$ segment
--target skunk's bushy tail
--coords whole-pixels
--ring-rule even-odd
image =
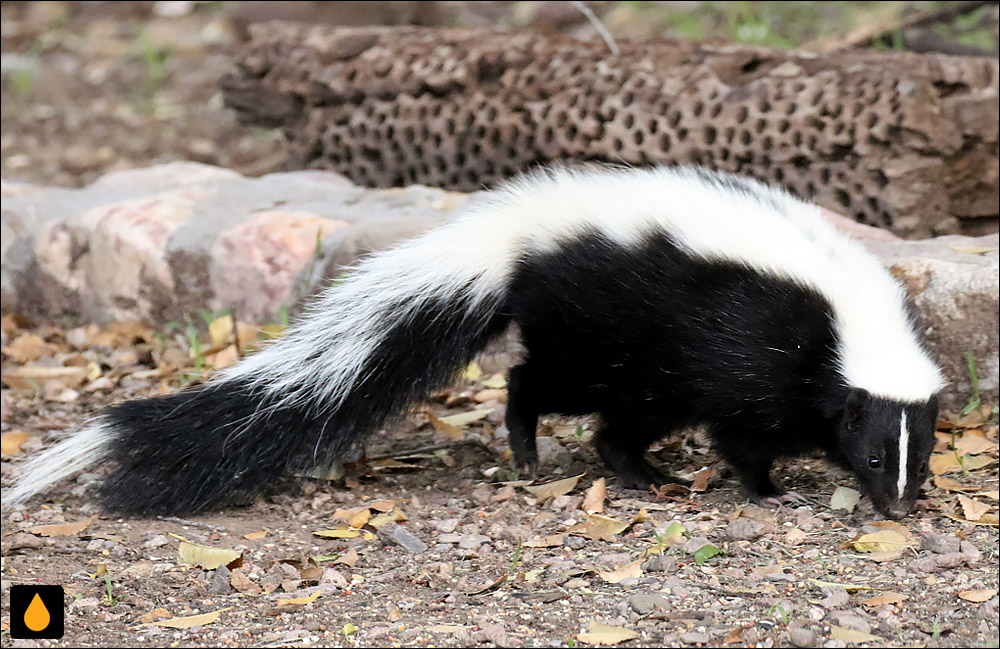
[[[273,487],[290,470],[329,465],[354,457],[365,439],[432,390],[447,384],[473,357],[506,329],[508,318],[502,314],[506,287],[514,260],[514,239],[497,233],[485,234],[472,215],[362,262],[315,301],[309,312],[284,337],[206,384],[167,396],[129,401],[108,409],[86,428],[26,463],[17,486],[4,492],[5,507],[23,501],[82,468],[104,460],[113,462],[113,471],[100,488],[104,509],[125,514],[166,514],[189,513],[245,502]]]

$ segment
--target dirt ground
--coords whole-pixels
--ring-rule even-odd
[[[423,411],[373,441],[366,464],[348,468],[347,478],[309,480],[246,508],[183,519],[119,519],[99,514],[90,497],[100,470],[84,474],[22,508],[2,513],[1,646],[590,646],[998,646],[997,415],[946,413],[939,438],[937,473],[918,512],[896,525],[877,520],[863,499],[852,513],[832,506],[854,478],[818,457],[793,460],[775,469],[778,483],[803,495],[805,502],[770,510],[748,505],[734,481],[696,435],[668,442],[656,456],[673,473],[695,479],[698,491],[637,492],[618,489],[589,446],[587,422],[549,421],[540,442],[544,474],[536,483],[583,476],[538,494],[510,469],[502,420],[503,380],[490,371],[440,395]],[[276,134],[242,128],[221,105],[215,85],[237,43],[211,2],[182,18],[60,13],[61,3],[3,3],[0,164],[3,178],[77,187],[108,171],[179,159],[219,164],[252,176],[280,169],[284,159]],[[138,332],[131,327],[65,331],[4,318],[3,339],[3,481],[7,486],[23,460],[73,430],[106,403],[172,390],[218,357],[191,355],[185,332]],[[61,584],[66,588],[66,636],[57,642],[11,639],[9,586],[30,583]],[[233,552],[193,550],[185,542]],[[619,3],[636,9],[658,3]],[[752,34],[759,24],[736,25]]]
[[[589,422],[548,420],[539,439],[544,474],[534,484],[563,480],[539,491],[511,470],[502,419],[505,397],[503,374],[472,370],[455,389],[442,392],[398,427],[375,438],[364,463],[349,466],[344,477],[298,481],[290,490],[247,507],[186,519],[120,519],[101,515],[89,498],[100,471],[84,474],[3,517],[3,646],[300,646],[584,646],[594,644],[657,646],[996,646],[998,637],[997,424],[987,409],[943,418],[926,497],[915,514],[899,523],[879,521],[863,499],[851,513],[833,506],[854,478],[818,457],[793,460],[775,469],[779,484],[804,496],[804,503],[772,509],[751,506],[697,434],[667,441],[655,457],[675,474],[695,480],[693,488],[645,492],[618,489],[589,446]],[[157,333],[133,323],[65,331],[49,326],[27,328],[10,316],[4,318],[3,483],[15,479],[22,460],[66,434],[108,402],[173,390],[213,364],[227,364],[227,327],[212,327],[199,353],[188,353],[190,338],[178,332]],[[60,642],[10,639],[9,586],[28,583],[61,584],[66,588],[66,635]],[[594,622],[613,627],[586,634]],[[191,556],[191,544],[213,547]]]

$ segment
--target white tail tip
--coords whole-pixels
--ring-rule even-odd
[[[107,421],[98,419],[70,437],[30,459],[24,464],[15,485],[3,491],[2,505],[4,509],[23,503],[32,497],[48,490],[51,486],[77,472],[103,460],[109,452],[108,443],[113,434]]]

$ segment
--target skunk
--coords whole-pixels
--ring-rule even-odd
[[[911,511],[926,476],[943,376],[922,347],[902,289],[874,257],[831,226],[816,207],[754,181],[692,168],[630,169],[588,168],[538,171],[493,191],[460,218],[391,250],[372,255],[320,296],[283,338],[201,386],[165,396],[125,402],[106,410],[80,432],[28,462],[17,486],[5,492],[4,505],[17,504],[77,470],[102,461],[114,465],[99,494],[105,510],[134,515],[190,513],[248,502],[294,470],[356,458],[365,439],[433,390],[446,386],[469,361],[513,324],[520,330],[527,357],[510,372],[506,421],[515,462],[529,469],[536,466],[535,430],[540,414],[600,414],[596,450],[624,487],[644,487],[671,481],[648,463],[643,454],[658,438],[689,425],[706,424],[716,449],[754,500],[772,500],[781,495],[768,474],[774,459],[823,448],[849,465],[879,514],[897,519]]]

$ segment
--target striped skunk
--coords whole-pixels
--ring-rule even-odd
[[[107,511],[136,515],[197,512],[245,502],[271,489],[289,471],[356,458],[365,439],[435,389],[445,386],[473,357],[514,323],[520,330],[527,358],[510,372],[507,423],[515,462],[530,469],[537,464],[535,437],[539,414],[600,414],[596,450],[626,488],[670,482],[643,457],[649,445],[669,432],[694,424],[706,424],[716,449],[733,469],[751,500],[772,500],[781,495],[768,474],[774,459],[823,448],[849,465],[879,514],[899,519],[912,510],[927,473],[943,376],[923,349],[901,287],[872,256],[833,228],[814,206],[753,181],[695,169],[586,169],[536,172],[492,193],[463,217],[393,249],[371,256],[321,296],[284,338],[199,387],[110,407],[80,432],[28,462],[17,486],[5,492],[5,506],[21,502],[81,468],[106,460],[114,466],[99,492]]]

